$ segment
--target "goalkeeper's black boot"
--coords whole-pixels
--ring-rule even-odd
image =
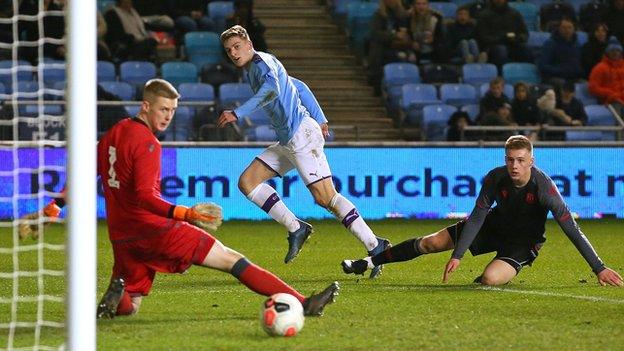
[[[321,316],[326,305],[334,302],[340,288],[338,282],[333,282],[326,288],[318,294],[314,294],[307,298],[303,304],[304,312],[304,316]]]
[[[124,280],[121,278],[114,278],[110,283],[107,290],[104,294],[98,305],[97,312],[97,319],[105,318],[108,319],[112,319],[116,314],[117,308],[120,301],[123,295],[124,291]]]
[[[288,240],[289,248],[284,260],[285,263],[289,263],[291,261],[298,255],[301,250],[303,245],[305,242],[313,232],[313,227],[309,224],[300,220],[297,221],[300,223],[300,228],[294,232],[288,232]]]
[[[374,256],[378,254],[379,254],[392,246],[389,240],[388,240],[384,238],[377,237],[378,243],[378,245],[373,249],[369,251],[368,252],[369,256]],[[378,265],[371,269],[371,272],[369,278],[372,279],[377,278],[382,272],[383,265]]]
[[[358,260],[346,260],[342,261],[341,265],[344,272],[344,273],[349,274],[356,274],[363,275],[363,274],[368,268],[368,264],[366,260],[362,259]]]

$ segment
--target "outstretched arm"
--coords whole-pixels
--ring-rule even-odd
[[[604,285],[608,284],[622,286],[622,279],[618,273],[606,267],[585,235],[580,229],[578,225],[572,216],[568,207],[561,196],[555,184],[549,177],[539,175],[538,179],[540,191],[539,196],[542,203],[552,212],[553,216],[566,235],[572,242],[597,276],[600,284]]]

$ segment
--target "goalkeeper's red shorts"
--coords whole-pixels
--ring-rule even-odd
[[[128,241],[117,241],[112,243],[114,257],[113,278],[122,277],[125,282],[125,289],[131,296],[148,295],[152,285],[156,272],[171,273],[183,273],[193,264],[201,264],[212,247],[216,239],[211,235],[200,229],[185,222],[177,222],[175,226],[165,233],[143,239]]]

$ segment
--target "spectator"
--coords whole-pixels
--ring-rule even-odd
[[[480,99],[480,107],[479,114],[477,118],[477,123],[480,123],[482,118],[487,114],[491,112],[496,112],[500,106],[506,103],[509,103],[509,99],[504,93],[504,87],[505,83],[503,78],[497,77],[490,82],[489,89],[484,96]]]
[[[133,6],[132,0],[116,0],[115,6],[110,9],[105,13],[105,17],[108,29],[106,36],[106,41],[115,58],[122,60],[154,60],[156,53],[156,49],[157,41],[149,35],[140,16]]]
[[[491,0],[490,6],[483,10],[479,18],[477,18],[477,26],[476,31],[479,44],[483,50],[487,51],[491,62],[500,67],[511,60],[515,62],[532,62],[532,56],[529,48],[526,43],[528,38],[528,33],[526,25],[520,13],[508,5],[506,0]]]
[[[527,83],[519,82],[514,85],[514,97],[511,103],[511,114],[519,126],[539,126],[541,123],[541,114],[537,106],[536,101],[531,95]],[[526,136],[531,140],[537,140],[537,131],[532,131]]]
[[[575,26],[571,19],[562,19],[559,24],[558,29],[554,31],[551,36],[544,44],[542,48],[540,57],[538,61],[538,66],[544,80],[553,85],[559,87],[566,81],[575,81],[584,77],[581,61],[581,49],[575,31]]]
[[[611,33],[610,34],[615,36],[620,42],[624,42],[624,0],[610,0],[609,3],[601,17],[606,24]]]
[[[446,132],[446,141],[462,141],[461,133],[463,129],[467,126],[472,125],[472,121],[467,113],[463,111],[457,111],[451,115],[447,123],[448,126]]]
[[[376,93],[379,94],[382,75],[382,68],[384,64],[398,60],[397,55],[399,51],[409,48],[410,40],[407,28],[407,23],[406,12],[400,0],[381,0],[377,11],[373,15],[370,26],[370,36],[368,54],[368,71],[367,73],[369,81],[375,88]]]
[[[573,83],[569,82],[563,84],[559,97],[556,102],[556,108],[549,115],[549,124],[552,124],[556,126],[584,126],[587,122],[587,117],[582,102],[575,97],[575,87]],[[547,135],[548,140],[565,140],[565,132],[548,132]]]
[[[479,123],[484,126],[516,126],[517,124],[512,115],[511,110],[511,105],[507,103],[504,103],[495,110],[497,111],[492,111],[485,114]],[[484,140],[505,140],[516,132],[509,130],[511,131],[491,131],[487,132]]]
[[[173,15],[176,29],[180,35],[180,38],[184,36],[187,32],[196,31],[213,31],[215,24],[206,14],[208,0],[170,0]]]
[[[589,77],[589,89],[590,93],[599,98],[602,103],[612,104],[621,116],[624,103],[624,60],[622,56],[623,52],[622,46],[614,36],[609,41],[603,59],[593,68]]]
[[[168,0],[132,0],[133,6],[140,15],[147,29],[147,30],[158,31],[173,32],[174,27],[175,25],[173,19],[168,15],[172,13],[172,8],[171,8]]]
[[[97,56],[98,60],[111,61],[112,57],[110,50],[105,40],[108,29],[106,22],[101,12],[97,10]]]
[[[408,61],[421,63],[440,62],[444,62],[447,56],[444,47],[444,35],[443,16],[429,7],[428,0],[415,0],[410,20],[409,30],[412,41],[410,53],[408,57]]]
[[[258,18],[253,15],[253,2],[250,0],[236,0],[234,3],[234,12],[231,17],[228,18],[226,22],[226,28],[229,28],[235,25],[239,25],[246,29],[251,41],[252,41],[255,49],[259,51],[267,51],[268,47],[264,37],[265,27]]]
[[[487,62],[487,52],[480,52],[476,39],[476,32],[475,34],[476,25],[475,21],[470,17],[470,13],[468,7],[459,7],[456,12],[456,16],[455,21],[448,25],[447,30],[448,41],[450,44],[452,56],[458,55],[467,63],[471,63],[476,60],[481,63]]]
[[[560,21],[565,18],[576,18],[576,13],[574,7],[569,3],[559,0],[555,0],[555,1],[545,4],[540,8],[540,29],[543,31],[551,32],[556,29],[559,25]]]
[[[597,63],[601,61],[607,46],[608,36],[608,29],[605,23],[601,22],[595,24],[589,32],[589,40],[581,47],[583,69],[585,70],[586,77],[588,77],[592,69]]]

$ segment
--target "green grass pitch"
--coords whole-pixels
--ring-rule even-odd
[[[284,231],[278,224],[268,222],[227,222],[216,234],[223,243],[243,253],[254,262],[272,271],[306,295],[323,288],[333,280],[339,281],[342,288],[335,304],[328,306],[325,315],[319,318],[308,318],[300,334],[293,338],[273,338],[266,335],[259,325],[260,306],[264,298],[249,291],[228,274],[197,267],[182,275],[158,275],[150,295],[144,299],[138,315],[97,322],[97,345],[100,350],[448,350],[458,349],[573,350],[624,350],[624,288],[600,287],[584,260],[554,222],[547,224],[547,241],[533,267],[525,268],[512,283],[497,290],[486,290],[471,283],[493,255],[472,257],[468,253],[449,284],[441,284],[442,271],[450,253],[429,255],[410,262],[387,265],[381,278],[376,280],[344,275],[338,265],[343,258],[359,258],[365,252],[358,242],[336,221],[313,222],[316,231],[296,260],[286,266],[282,261],[287,245]],[[624,220],[584,220],[579,223],[607,265],[624,274],[623,236]],[[397,243],[405,239],[430,233],[452,222],[390,220],[370,223],[373,230]],[[45,269],[62,269],[66,258],[63,252],[45,250],[41,257],[34,252],[21,252],[15,256],[0,254],[0,272],[12,272],[16,261],[21,271],[36,271],[42,259]],[[33,277],[20,277],[18,288],[12,279],[0,278],[0,326],[11,322],[12,310],[6,299],[10,299],[15,287],[21,297],[37,295],[39,281]],[[98,299],[106,288],[112,265],[112,254],[104,223],[100,223],[98,233]],[[34,328],[16,328],[11,346],[32,349],[35,342]],[[47,321],[63,321],[64,304],[57,302],[44,302],[41,314]],[[63,342],[64,330],[43,326],[40,335],[41,345],[58,345]],[[36,321],[37,302],[17,303],[17,322]],[[42,292],[52,295],[64,295],[64,277],[45,277]],[[63,226],[52,225],[46,232],[46,243],[64,243]],[[0,231],[0,247],[6,248],[14,245],[12,232],[3,227]],[[0,351],[9,348],[9,330],[4,328],[0,330]],[[35,243],[27,240],[22,245]]]

